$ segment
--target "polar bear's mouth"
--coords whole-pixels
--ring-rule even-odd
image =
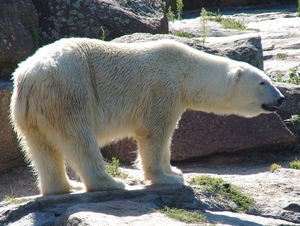
[[[262,104],[262,107],[264,110],[273,112],[277,110],[278,107],[276,106],[269,106],[265,104]]]

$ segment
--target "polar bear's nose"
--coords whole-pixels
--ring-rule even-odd
[[[280,106],[285,99],[284,97],[280,97],[277,101],[278,106]]]

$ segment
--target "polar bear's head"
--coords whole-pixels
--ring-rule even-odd
[[[229,89],[231,89],[231,94],[225,102],[229,102],[228,109],[231,113],[246,117],[253,117],[263,113],[271,113],[276,111],[278,107],[283,103],[284,97],[276,87],[272,83],[270,78],[262,71],[258,69],[247,64],[242,63],[229,70],[228,74],[231,85]]]
[[[284,97],[276,87],[272,83],[269,77],[262,71],[246,63],[234,61],[222,58],[218,58],[219,62],[220,63],[206,69],[206,71],[202,72],[201,68],[196,68],[193,73],[196,77],[194,81],[188,83],[190,91],[189,96],[188,108],[195,110],[199,110],[210,113],[210,112],[221,115],[229,115],[233,114],[245,117],[253,117],[263,113],[271,113],[276,111],[283,101]]]

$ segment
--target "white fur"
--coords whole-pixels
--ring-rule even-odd
[[[72,189],[79,189],[80,185],[71,184],[65,172],[65,159],[73,167],[80,177],[87,191],[118,189],[124,189],[124,183],[113,179],[105,170],[105,164],[98,148],[114,140],[132,135],[138,142],[138,152],[145,178],[153,183],[182,184],[183,180],[180,170],[170,166],[170,145],[172,134],[182,114],[187,108],[220,114],[236,114],[249,117],[264,113],[261,104],[274,102],[281,94],[270,82],[269,78],[259,70],[247,64],[207,54],[170,40],[136,44],[120,44],[82,38],[71,38],[61,40],[40,49],[31,57],[20,64],[14,75],[14,88],[11,104],[11,120],[27,157],[37,171],[40,184],[41,194],[46,195],[71,192]],[[261,80],[266,82],[265,86],[260,85]]]

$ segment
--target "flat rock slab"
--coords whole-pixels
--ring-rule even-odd
[[[130,181],[135,185],[126,187],[129,190],[95,192],[89,193],[77,193],[43,197],[39,196],[23,197],[22,204],[11,204],[6,201],[0,202],[0,225],[11,225],[15,226],[32,225],[114,225],[143,225],[147,226],[168,225],[180,226],[188,224],[169,218],[160,211],[166,205],[171,205],[188,210],[196,211],[206,216],[208,222],[200,225],[250,225],[300,225],[299,197],[300,187],[298,181],[300,174],[300,170],[288,169],[288,162],[278,162],[283,168],[272,173],[268,169],[268,164],[218,165],[201,165],[195,163],[179,167],[184,171],[184,177],[187,182],[196,176],[205,175],[222,178],[227,182],[233,184],[254,198],[259,208],[255,215],[231,212],[222,207],[222,203],[215,203],[213,199],[197,187],[167,185],[161,186],[144,186],[136,182],[141,175],[140,171],[129,167],[120,169],[130,175],[126,181],[128,185]]]

